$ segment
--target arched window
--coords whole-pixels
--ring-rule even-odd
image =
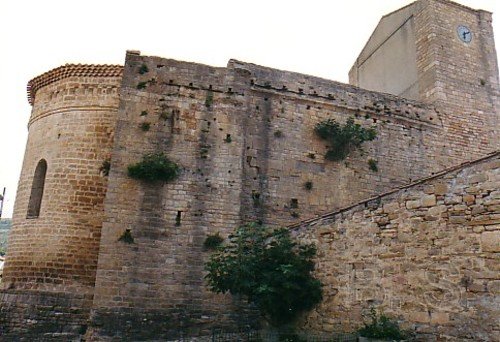
[[[35,170],[32,186],[31,193],[28,206],[27,218],[36,218],[39,216],[44,187],[47,168],[47,162],[43,159],[39,161]]]

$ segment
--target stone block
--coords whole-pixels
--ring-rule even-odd
[[[437,195],[444,195],[447,193],[448,189],[448,188],[447,184],[443,183],[439,183],[434,185],[434,193]]]
[[[410,201],[406,201],[406,208],[409,209],[416,209],[421,207],[421,202],[418,200],[408,200]]]
[[[430,207],[436,205],[436,196],[434,195],[426,195],[421,198],[421,202],[423,207]]]
[[[448,324],[450,321],[449,314],[445,312],[434,312],[432,313],[431,314],[431,318],[430,320],[431,324],[435,324],[440,325]]]
[[[424,311],[419,311],[421,312],[410,312],[409,319],[411,322],[424,323],[429,323],[430,321],[430,317],[428,312]]]
[[[500,252],[500,231],[486,231],[481,234],[481,243],[482,251],[485,252]]]

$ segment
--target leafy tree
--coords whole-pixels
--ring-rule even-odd
[[[375,129],[371,128],[366,129],[355,123],[353,118],[349,118],[344,125],[341,125],[333,119],[329,119],[319,123],[315,127],[315,133],[321,138],[325,140],[329,143],[329,147],[325,157],[327,160],[338,161],[345,159],[352,150],[356,148],[360,148],[362,143],[366,141],[370,141],[375,139],[376,133]]]
[[[229,236],[229,243],[221,247],[214,253],[206,264],[206,269],[208,273],[205,277],[211,290],[217,293],[229,293],[243,296],[258,307],[265,318],[269,320],[272,325],[279,326],[291,321],[301,312],[310,309],[322,299],[321,283],[311,275],[314,268],[313,258],[316,252],[315,246],[311,244],[300,244],[292,240],[289,231],[282,229],[271,230],[261,225],[255,224],[249,224],[237,228],[234,234]]]

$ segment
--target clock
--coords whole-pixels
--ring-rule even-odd
[[[463,25],[459,25],[457,28],[457,33],[460,40],[466,43],[470,43],[472,39],[472,33],[470,29],[466,26]]]

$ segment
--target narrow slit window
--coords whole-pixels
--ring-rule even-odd
[[[43,194],[46,175],[47,169],[47,162],[43,159],[39,161],[35,170],[29,202],[28,207],[27,218],[36,218],[39,216]]]

